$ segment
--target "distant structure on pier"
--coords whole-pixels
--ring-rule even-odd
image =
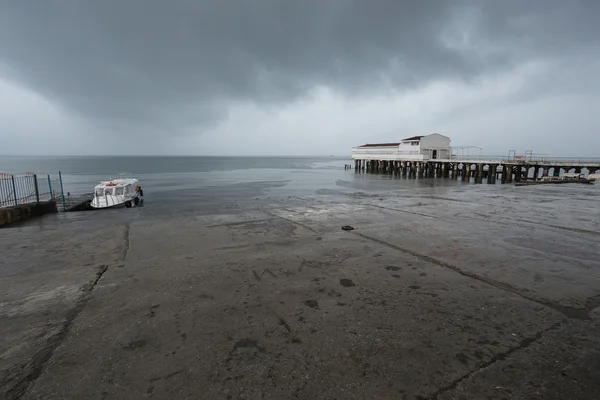
[[[421,161],[425,161],[437,159],[450,159],[451,153],[450,138],[437,133],[434,133],[429,135],[415,136],[404,139],[400,142],[396,143],[390,143],[368,144],[353,148],[352,155],[354,159],[400,160]]]
[[[396,173],[410,178],[439,177],[457,179],[460,175],[463,181],[469,181],[473,177],[475,183],[482,183],[485,176],[491,184],[496,183],[496,177],[500,175],[502,183],[518,182],[528,179],[531,174],[534,180],[550,176],[559,177],[562,172],[568,175],[572,169],[579,175],[585,168],[592,177],[594,172],[600,169],[600,159],[580,157],[565,158],[557,157],[553,158],[534,156],[531,150],[519,155],[512,149],[507,156],[473,155],[453,154],[453,150],[461,150],[480,147],[470,146],[452,148],[450,138],[437,133],[428,135],[410,137],[396,143],[383,143],[367,144],[352,148],[352,157],[354,161],[354,167],[357,172]]]

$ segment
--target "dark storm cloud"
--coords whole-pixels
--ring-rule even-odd
[[[249,101],[261,103],[284,102],[296,99],[316,86],[327,86],[347,94],[367,93],[385,89],[401,89],[445,78],[468,79],[539,57],[563,57],[597,44],[600,2],[551,0],[524,1],[420,1],[310,0],[210,1],[118,0],[109,1],[75,0],[69,1],[3,0],[0,7],[0,74],[48,97],[68,110],[94,121],[147,125],[169,128],[184,127],[191,123],[207,124],[223,116],[232,102]]]

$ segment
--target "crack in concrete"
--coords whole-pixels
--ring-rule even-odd
[[[475,369],[456,379],[446,386],[439,389],[435,392],[425,398],[431,399],[435,399],[442,394],[455,389],[462,382],[472,377],[476,374],[488,368],[498,362],[504,360],[514,353],[527,348],[540,339],[541,339],[544,334],[552,330],[559,328],[565,321],[560,321],[541,331],[536,333],[533,337],[529,337],[522,339],[519,345],[510,347],[507,351],[496,354],[492,358]]]
[[[29,373],[20,379],[6,392],[7,396],[7,400],[18,400],[25,394],[30,385],[36,381],[42,374],[47,363],[52,357],[56,348],[62,344],[66,338],[70,330],[75,319],[83,309],[89,300],[91,293],[102,277],[108,269],[108,265],[101,265],[96,273],[95,277],[81,288],[81,294],[77,300],[74,307],[67,311],[63,322],[58,331],[47,338],[44,346],[33,356],[31,361],[25,368],[30,367]]]
[[[288,332],[293,334],[292,330],[289,325],[285,319],[276,314],[275,315],[278,321],[278,324],[284,327]]]
[[[127,257],[129,251],[130,245],[130,223],[127,223],[125,227],[124,238],[125,243],[124,248],[122,259],[122,261],[125,261]]]
[[[504,282],[493,280],[462,269],[456,266],[447,263],[427,255],[419,253],[409,249],[389,243],[384,241],[361,233],[353,230],[352,233],[369,240],[416,257],[423,261],[429,262],[454,271],[466,277],[485,283],[498,289],[512,293],[527,300],[534,302],[552,309],[559,312],[569,318],[583,320],[590,320],[589,311],[587,308],[579,308],[569,307],[541,300],[523,293],[521,289]]]
[[[291,219],[287,218],[268,212],[267,213],[267,214],[277,218],[281,219],[290,223],[308,230],[316,234],[320,233],[316,231],[316,230],[309,226]]]

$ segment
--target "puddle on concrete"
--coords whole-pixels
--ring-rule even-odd
[[[505,242],[514,245],[561,256],[569,257],[583,260],[600,261],[600,254],[583,250],[573,246],[565,245],[558,243],[523,237],[510,237],[504,239]]]

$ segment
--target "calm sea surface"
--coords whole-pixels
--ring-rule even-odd
[[[478,196],[486,196],[495,191],[515,190],[514,185],[474,185],[448,179],[435,178],[423,179],[409,179],[387,174],[366,174],[344,169],[344,165],[353,163],[350,158],[332,157],[106,157],[44,157],[0,156],[0,172],[5,173],[35,172],[41,174],[62,172],[65,192],[73,194],[91,193],[95,184],[124,172],[140,181],[145,194],[144,214],[165,213],[225,213],[275,201],[300,202],[304,199],[315,201],[342,201],[351,197],[386,195],[407,195],[419,188],[419,192],[434,196],[442,196],[449,191],[469,191],[475,200]],[[575,187],[588,185],[555,185],[571,187],[567,190],[583,190]],[[558,188],[548,190],[566,190]]]

